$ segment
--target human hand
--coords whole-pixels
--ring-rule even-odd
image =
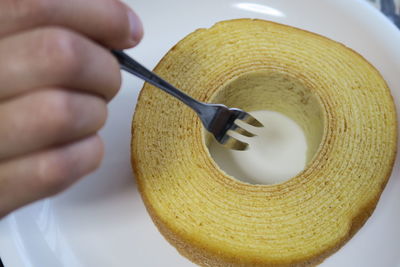
[[[119,0],[0,0],[0,7],[0,218],[18,207],[61,191],[83,176],[97,168],[101,160],[103,152],[102,142],[96,133],[104,124],[107,112],[107,103],[118,91],[121,81],[119,65],[107,48],[122,49],[135,46],[142,37],[142,26],[136,15]]]

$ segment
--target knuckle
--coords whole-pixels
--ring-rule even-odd
[[[95,170],[100,167],[104,154],[104,145],[102,141],[98,141],[97,145],[97,149],[95,150],[98,152],[93,154],[94,159],[94,163],[91,170]],[[100,140],[99,138],[98,140]]]
[[[85,145],[81,144],[76,146],[74,145],[64,147],[45,155],[39,158],[35,165],[36,167],[36,173],[34,173],[36,190],[42,193],[43,196],[53,195],[60,192],[69,186],[78,179],[84,175],[96,169],[100,165],[103,154],[103,146],[100,138],[96,138],[95,141],[90,143],[90,145]]]
[[[52,195],[57,193],[61,191],[69,185],[69,181],[73,179],[73,166],[70,166],[69,162],[62,156],[62,153],[58,154],[41,158],[38,163],[36,178],[37,185],[40,191],[41,191],[46,195]]]
[[[120,68],[120,66],[117,60],[113,58],[112,59],[112,63],[114,64],[110,64],[110,70],[114,70],[115,75],[112,77],[114,77],[113,82],[111,87],[110,85],[110,90],[112,94],[112,96],[116,96],[115,95],[121,87],[122,83],[122,78]]]
[[[122,77],[119,64],[116,59],[110,57],[110,60],[107,61],[107,72],[104,76],[102,86],[107,85],[105,89],[102,93],[103,97],[108,101],[109,101],[117,94],[121,87],[122,83]]]
[[[21,20],[26,20],[27,22],[32,21],[36,21],[40,20],[43,21],[50,17],[52,13],[52,8],[54,1],[50,0],[6,0],[9,4],[9,9],[12,14]]]
[[[41,106],[41,116],[47,124],[51,129],[50,130],[54,136],[64,136],[69,133],[69,129],[73,123],[76,112],[74,110],[72,106],[73,99],[70,93],[60,90],[49,90],[43,98]]]
[[[44,91],[40,95],[40,100],[38,112],[36,117],[40,118],[40,123],[35,126],[41,129],[45,128],[47,136],[61,140],[69,139],[73,136],[80,136],[89,134],[93,134],[103,127],[107,118],[107,106],[105,100],[97,96],[58,89],[49,89]]]
[[[103,99],[99,99],[99,104],[97,105],[96,112],[95,116],[97,117],[96,122],[97,120],[97,125],[95,129],[97,131],[101,129],[105,124],[107,119],[108,113],[107,105],[105,101]]]
[[[102,161],[104,152],[104,147],[103,142],[99,139],[101,138],[96,138],[96,142],[93,142],[88,150],[92,152],[87,156],[85,157],[85,161],[86,167],[83,169],[86,169],[86,173],[88,173],[97,169],[100,165]]]
[[[43,31],[42,35],[39,42],[40,42],[38,55],[42,61],[44,66],[44,71],[55,73],[58,77],[74,78],[81,70],[81,66],[82,50],[78,36],[69,30],[59,27],[49,27]]]

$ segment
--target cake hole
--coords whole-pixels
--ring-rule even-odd
[[[213,158],[220,168],[230,175],[244,182],[252,184],[274,184],[281,183],[290,179],[304,169],[307,161],[307,142],[303,131],[298,124],[288,117],[278,112],[270,111],[255,111],[250,113],[267,127],[259,128],[248,126],[245,128],[258,136],[250,138],[242,137],[237,137],[249,144],[249,149],[245,151],[239,151],[226,149],[213,139],[209,146],[209,150]]]
[[[244,128],[258,135],[250,138],[242,136],[237,138],[250,144],[249,149],[245,151],[236,151],[224,148],[209,135],[205,135],[211,156],[222,170],[233,178],[251,184],[263,184],[268,185],[282,183],[294,177],[303,170],[312,161],[318,150],[323,136],[324,124],[322,106],[317,96],[298,79],[287,74],[269,71],[247,73],[235,79],[219,89],[212,99],[213,103],[222,103],[231,107],[236,107],[246,110],[263,123],[264,129],[242,124]]]

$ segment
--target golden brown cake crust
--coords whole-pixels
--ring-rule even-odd
[[[250,185],[237,181],[220,170],[210,156],[204,142],[204,132],[195,114],[178,102],[146,84],[140,94],[132,127],[132,164],[141,195],[148,211],[161,233],[184,256],[202,266],[315,266],[344,245],[360,228],[371,215],[388,180],[394,163],[397,137],[396,115],[392,97],[386,84],[376,69],[357,53],[342,45],[319,35],[284,25],[261,20],[240,19],[218,23],[208,30],[201,29],[187,36],[169,51],[154,70],[165,79],[202,101],[220,101],[237,104],[228,88],[240,77],[244,79],[268,79],[272,81],[293,80],[292,85],[303,84],[305,89],[298,90],[306,114],[321,120],[313,124],[302,117],[294,118],[301,124],[304,119],[304,131],[320,122],[322,132],[319,140],[310,129],[310,140],[318,139],[315,153],[304,171],[285,183],[276,185]],[[285,106],[264,106],[250,97],[241,109],[275,109],[285,113]]]

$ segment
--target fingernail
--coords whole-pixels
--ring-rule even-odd
[[[133,11],[129,10],[128,13],[129,22],[130,26],[131,33],[131,37],[134,44],[135,45],[139,43],[143,36],[143,27],[141,22],[139,18]]]

